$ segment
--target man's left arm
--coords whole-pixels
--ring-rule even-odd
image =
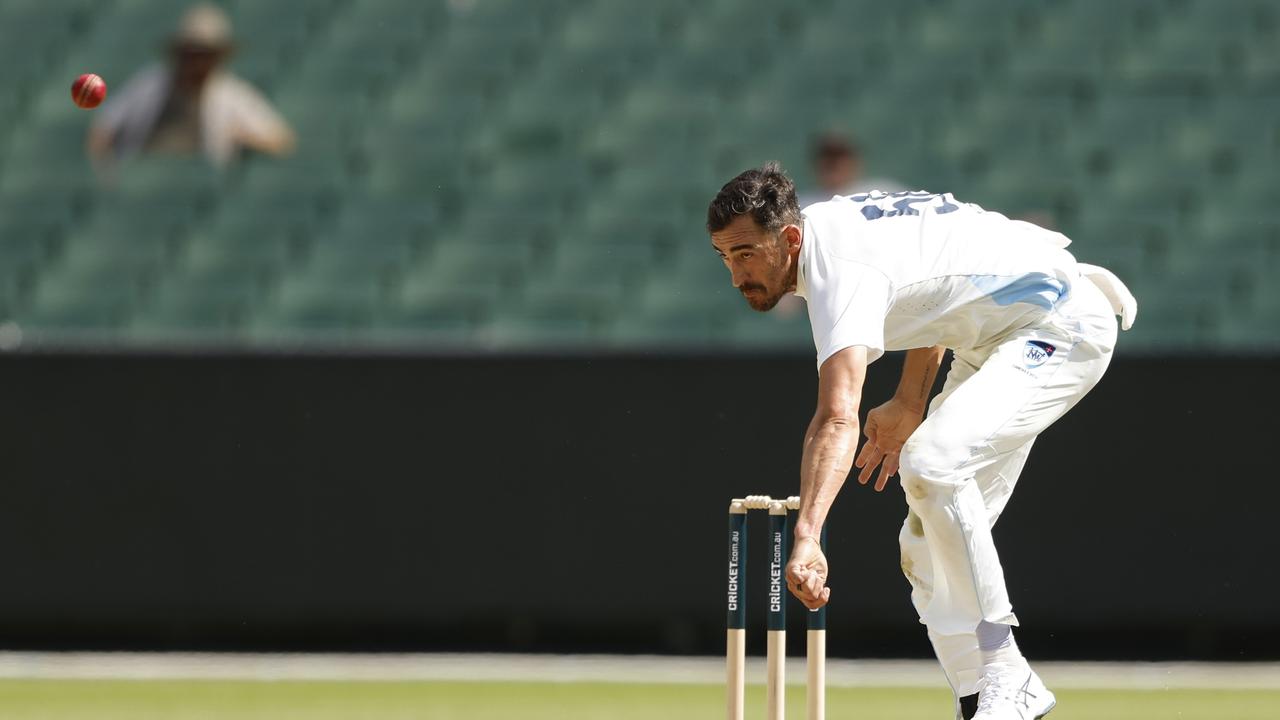
[[[867,440],[854,463],[860,469],[859,483],[864,485],[868,483],[877,466],[882,466],[874,486],[876,491],[882,491],[890,477],[898,471],[901,449],[914,431],[923,421],[930,393],[946,351],[944,346],[914,349],[907,352],[900,381],[893,398],[869,412],[865,430]]]

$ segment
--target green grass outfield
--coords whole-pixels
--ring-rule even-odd
[[[704,720],[722,717],[725,708],[722,686],[588,683],[288,682],[31,680],[0,680],[0,718],[7,720],[336,720],[340,719],[397,720]],[[1169,690],[1165,691],[1063,690],[1051,720],[1129,720],[1166,718],[1180,720],[1274,720],[1280,717],[1280,690]],[[951,720],[949,694],[943,689],[829,688],[827,717],[833,720]],[[748,718],[763,718],[763,688],[750,688]],[[789,716],[804,718],[803,688],[789,688]]]

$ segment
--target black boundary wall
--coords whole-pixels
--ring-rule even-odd
[[[723,651],[726,505],[732,494],[795,492],[801,436],[813,405],[817,379],[810,355],[551,357],[22,354],[0,356],[0,568],[0,646],[106,648]],[[1272,466],[1277,360],[1270,358],[1121,358],[1090,397],[1040,439],[997,534],[1026,648],[1037,657],[1275,659],[1280,638],[1280,573],[1275,565],[1280,484]],[[850,482],[829,525],[834,597],[830,617],[832,655],[925,655],[928,650],[899,571],[896,534],[906,507],[896,484],[881,496]],[[763,643],[764,566],[753,563],[746,578],[751,633]],[[901,360],[891,356],[873,365],[864,408],[888,397]],[[753,518],[753,558],[764,559],[764,520]]]

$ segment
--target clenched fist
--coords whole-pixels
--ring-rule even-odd
[[[810,536],[796,540],[789,562],[786,567],[786,577],[789,590],[810,610],[818,609],[828,602],[831,590],[826,586],[828,575],[828,567],[826,558],[817,539]]]

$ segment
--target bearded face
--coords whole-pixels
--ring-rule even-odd
[[[751,308],[760,312],[767,312],[777,305],[788,290],[786,256],[783,248],[775,247],[770,252],[768,248],[761,252],[761,261],[758,280],[745,281],[737,287],[743,294]]]
[[[794,289],[794,259],[787,241],[783,235],[760,227],[748,214],[738,217],[721,231],[712,234],[712,244],[731,273],[732,283],[743,295],[752,309],[765,313],[774,308],[786,293]]]

